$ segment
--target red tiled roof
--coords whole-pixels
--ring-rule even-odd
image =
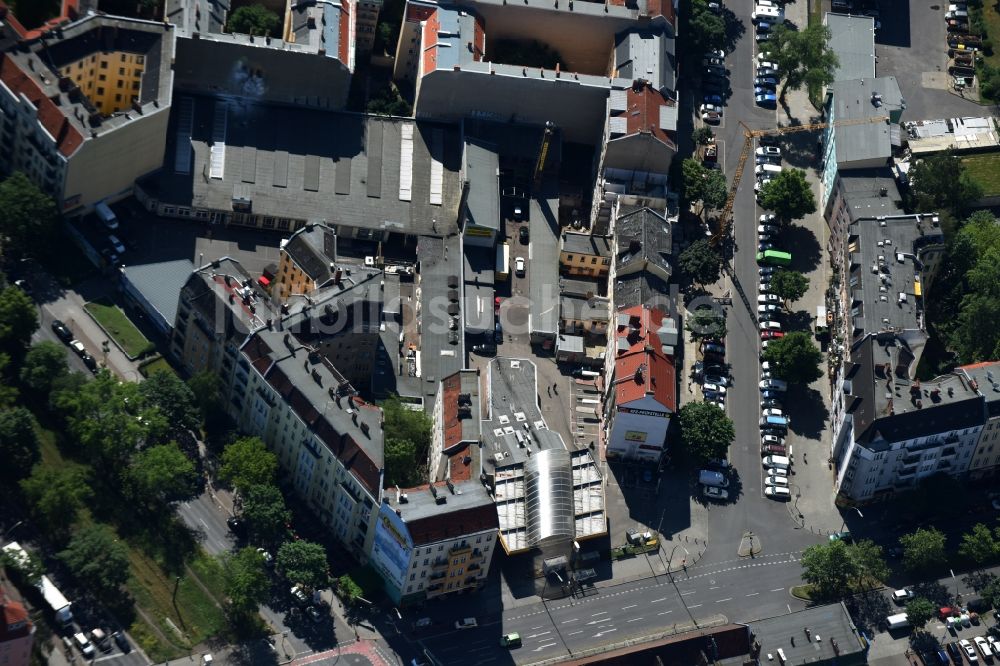
[[[23,40],[33,40],[54,28],[70,20],[74,20],[79,16],[78,5],[80,0],[63,0],[60,16],[51,19],[37,28],[28,30],[17,20],[13,13],[2,0],[0,0],[0,18],[8,23]]]
[[[352,12],[353,6],[346,0],[341,0],[342,17],[339,27],[339,47],[338,58],[345,66],[349,65],[350,29],[353,19]]]
[[[52,100],[47,97],[39,85],[26,74],[15,62],[5,55],[0,55],[0,79],[16,95],[23,94],[38,110],[38,120],[50,135],[55,138],[56,146],[60,153],[67,157],[71,156],[84,141],[84,136],[73,126]]]
[[[485,32],[482,24],[482,20],[477,15],[474,22],[473,58],[476,61],[481,61],[485,50]]]
[[[432,15],[427,18],[422,28],[423,33],[421,42],[423,66],[422,71],[426,74],[436,69],[437,43],[437,37],[440,26],[436,11]]]
[[[28,620],[29,616],[23,605],[17,601],[7,600],[4,594],[0,589],[0,643],[10,640],[23,637],[29,634],[31,630],[31,624]],[[16,628],[12,629],[15,625],[21,625]]]
[[[626,91],[626,97],[627,109],[616,117],[626,117],[627,134],[648,133],[667,144],[673,146],[674,142],[667,133],[660,125],[660,108],[674,105],[674,101],[665,97],[658,91],[647,85],[642,86],[634,86]]]
[[[449,512],[445,503],[440,514],[406,523],[415,546],[427,544],[493,529],[498,529],[499,525],[496,507],[490,503],[478,506]],[[426,492],[427,486],[422,486],[420,490]]]
[[[616,350],[618,339],[625,339],[630,347],[619,352],[615,361],[615,374],[614,397],[616,404],[621,405],[652,395],[655,400],[671,412],[676,411],[676,371],[673,360],[662,352],[662,346],[657,333],[663,322],[664,313],[660,310],[639,305],[619,312],[630,316],[630,325],[616,329]]]
[[[418,5],[408,4],[406,14],[406,21],[411,22],[421,22],[426,20],[436,13],[437,9],[436,7],[431,7]]]
[[[663,16],[672,26],[675,22],[675,15],[672,0],[646,0],[647,4],[647,14],[651,17]]]

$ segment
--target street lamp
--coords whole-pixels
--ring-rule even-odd
[[[852,507],[856,513],[857,513],[860,518],[864,519],[864,516],[862,512],[856,507]],[[844,518],[840,529],[839,532],[843,532],[845,527],[846,527],[846,518]]]
[[[0,541],[6,541],[7,536],[14,530],[25,522],[24,520],[20,520],[4,532],[3,537]]]

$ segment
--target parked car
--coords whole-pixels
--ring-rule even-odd
[[[758,74],[754,81],[754,86],[763,89],[774,89],[778,86],[778,81],[776,77],[768,75],[762,75]]]
[[[519,256],[515,258],[515,271],[518,276],[525,276],[525,259]]]
[[[759,275],[763,276],[772,274],[776,272],[777,268],[773,266],[759,266]]]
[[[522,225],[519,229],[519,239],[520,243],[525,245],[529,243],[529,237],[530,233],[527,225]]]
[[[703,485],[702,488],[702,495],[709,499],[724,500],[728,499],[728,491],[722,488],[713,486]]]
[[[777,304],[781,302],[781,300],[777,295],[771,294],[759,294],[758,297],[758,303],[775,303]]]
[[[481,344],[474,345],[472,349],[473,353],[483,356],[494,356],[497,352],[497,345],[490,343],[483,343]]]
[[[512,633],[505,634],[501,637],[500,642],[501,647],[513,648],[522,646],[522,640],[517,632],[510,632]]]
[[[905,604],[909,600],[914,597],[914,593],[910,590],[906,588],[902,588],[893,591],[892,598],[895,603],[899,605]]]
[[[766,330],[761,332],[761,339],[766,340],[775,339],[784,337],[784,333],[779,330]]]
[[[127,654],[131,652],[131,646],[128,641],[125,635],[121,632],[115,632],[112,634],[112,638],[117,646],[123,653]]]
[[[780,307],[776,305],[772,304],[759,304],[758,307],[758,315],[768,315],[773,317],[777,317],[780,313]]]
[[[780,142],[779,138],[775,136],[764,135],[757,138],[758,144],[761,146],[779,146]],[[768,66],[768,63],[761,63],[762,66]],[[777,65],[770,65],[775,67]]]
[[[784,487],[768,486],[764,490],[765,496],[772,499],[782,500],[786,500],[790,499],[791,494],[789,489]]]
[[[768,475],[765,479],[765,486],[788,487],[789,484],[787,476],[774,476]]]
[[[786,390],[787,384],[781,380],[773,379],[769,379],[767,380],[763,380],[759,382],[759,388],[762,389],[775,390],[782,391]]]
[[[756,73],[757,77],[772,77],[776,79],[780,78],[778,70],[773,68],[767,67],[758,67]]]
[[[51,327],[56,336],[63,342],[68,344],[70,342],[74,339],[72,333],[66,325],[61,320],[52,320]]]
[[[318,624],[324,621],[324,614],[318,609],[314,606],[309,606],[306,608],[306,612],[314,623]]]
[[[700,108],[700,113],[713,113],[722,114],[723,110],[721,106],[713,104],[702,104]]]
[[[766,445],[761,445],[761,455],[765,456],[768,455],[782,455],[782,456],[787,454],[787,450],[785,446],[772,444]]]
[[[717,124],[721,123],[722,117],[719,113],[711,112],[701,113],[701,118],[705,123],[710,124]]]
[[[785,441],[783,437],[777,435],[767,434],[762,434],[761,439],[762,445],[774,444],[775,445],[784,445]]]
[[[78,355],[82,357],[87,354],[86,349],[82,343],[78,339],[74,339],[69,342],[69,347]]]
[[[717,94],[706,94],[703,98],[703,102],[709,104],[720,105],[724,104],[721,96]]]
[[[783,414],[782,410],[775,408],[768,408],[761,411],[764,416],[769,416],[782,417],[787,419],[785,420],[790,420]]]
[[[772,107],[776,106],[777,100],[777,96],[773,93],[767,93],[763,94],[755,94],[755,101],[759,106],[763,106]]]
[[[724,66],[724,62],[723,58],[716,55],[712,55],[710,54],[702,59],[702,66]]]
[[[98,364],[95,358],[85,352],[81,355],[81,359],[87,369],[94,373],[96,373],[98,369]]]
[[[77,647],[85,658],[92,659],[95,655],[95,650],[89,639],[87,637],[83,632],[74,633],[74,641]]]
[[[710,374],[706,374],[704,382],[709,383],[716,384],[723,387],[728,386],[729,382],[728,378],[720,375]]]
[[[985,660],[992,663],[993,653],[988,642],[983,636],[977,636],[973,638],[973,640]]]
[[[463,629],[474,628],[478,626],[476,618],[472,617],[468,617],[455,622],[455,629]]]

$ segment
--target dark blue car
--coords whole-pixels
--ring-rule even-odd
[[[722,105],[723,101],[721,96],[716,94],[710,94],[704,96],[704,103],[711,104]]]

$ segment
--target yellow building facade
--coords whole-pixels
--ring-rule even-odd
[[[72,79],[98,110],[105,116],[131,107],[132,102],[138,98],[146,59],[143,55],[120,52],[93,53],[61,69],[61,75]]]

